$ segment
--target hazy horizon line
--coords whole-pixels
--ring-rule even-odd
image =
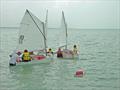
[[[98,29],[96,30],[101,29],[110,29],[110,30],[114,29],[119,30],[120,28],[75,28],[71,27],[67,29]],[[15,29],[19,29],[19,27],[8,27],[4,26],[6,27],[0,27],[1,28],[8,28]],[[60,27],[56,28],[58,27],[50,27],[47,29],[58,29]]]

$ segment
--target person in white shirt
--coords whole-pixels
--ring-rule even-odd
[[[16,62],[19,63],[17,62],[22,62],[22,56],[23,54],[19,51],[16,53],[18,57],[17,56]]]
[[[10,59],[9,64],[11,66],[16,66],[16,61],[18,57],[18,55],[14,52],[10,55]]]

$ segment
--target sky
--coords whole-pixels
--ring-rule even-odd
[[[34,15],[38,17],[41,21],[45,21],[46,11],[48,8],[48,27],[51,28],[56,28],[60,27],[62,13],[62,9],[64,12],[66,21],[69,28],[80,28],[91,29],[95,28],[100,29],[120,29],[120,0],[0,0],[0,27],[19,27],[21,21],[26,9],[30,10]]]

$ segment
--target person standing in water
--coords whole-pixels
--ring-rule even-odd
[[[74,55],[78,54],[77,46],[75,44],[73,47],[73,53]]]
[[[10,58],[9,65],[12,66],[16,66],[16,61],[18,57],[16,53],[14,51],[10,56],[9,54]]]
[[[57,52],[57,57],[59,58],[63,58],[62,52],[60,47]]]
[[[24,50],[24,52],[22,58],[23,62],[26,62],[31,61],[31,58],[29,53],[28,50]]]
[[[18,55],[18,57],[16,61],[19,62],[23,61],[22,60],[22,54],[19,50],[16,54]]]
[[[47,53],[49,57],[50,55],[51,57],[51,53],[53,56],[53,52],[51,48],[50,47]]]

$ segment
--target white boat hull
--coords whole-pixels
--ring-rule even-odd
[[[53,57],[52,56],[50,57],[48,56],[44,58],[37,60],[39,59],[35,58],[33,60],[26,62],[17,62],[16,66],[17,65],[25,65],[38,64],[42,64],[49,63],[53,61]]]
[[[79,59],[79,54],[72,54],[74,53],[70,50],[63,50],[62,55],[63,53],[63,58],[68,59]]]
[[[27,62],[19,62],[15,65],[25,65],[38,64],[49,63],[53,60],[49,59],[45,59],[41,60],[34,60]]]

